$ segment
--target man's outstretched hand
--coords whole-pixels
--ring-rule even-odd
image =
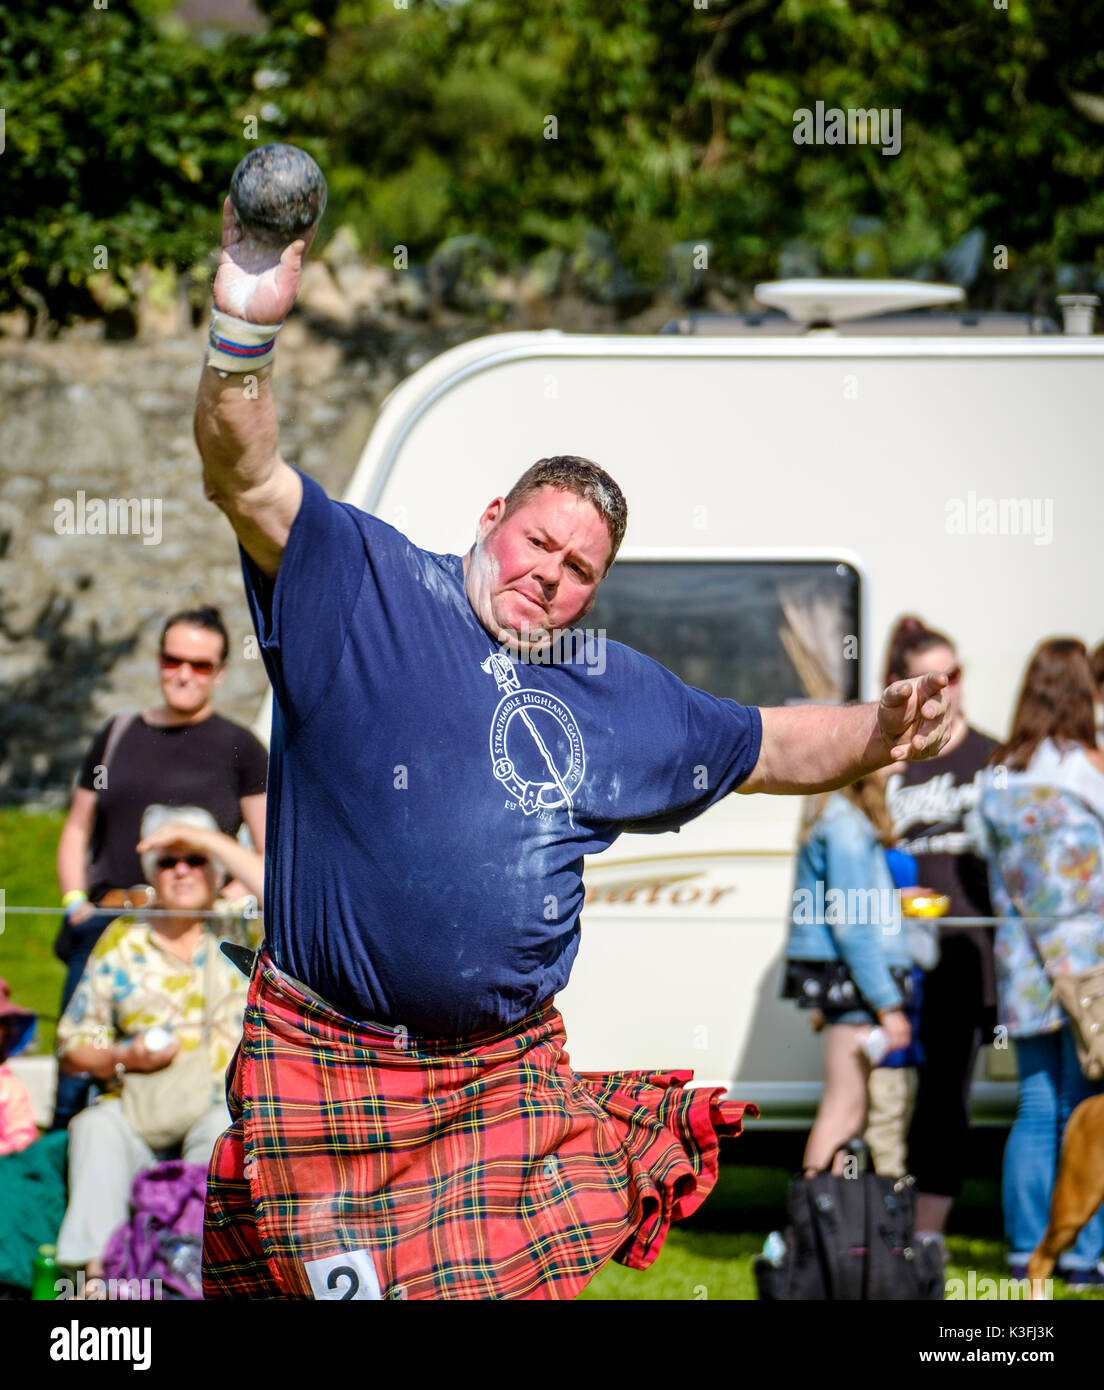
[[[270,324],[282,322],[293,306],[299,287],[303,262],[315,235],[316,229],[282,249],[243,231],[228,197],[224,202],[222,250],[213,288],[214,304],[222,312],[253,323]]]
[[[950,736],[949,706],[944,692],[949,678],[943,673],[932,672],[922,676],[894,683],[883,692],[877,714],[879,732],[890,749],[892,761],[919,760],[935,757],[946,744]]]
[[[932,758],[945,748],[952,734],[946,689],[949,677],[942,673],[932,673],[895,683],[884,692],[878,705],[837,706],[815,705],[760,709],[762,735],[756,766],[738,788],[741,793],[810,794],[842,787],[856,779],[902,761]]]

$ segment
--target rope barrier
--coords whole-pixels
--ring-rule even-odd
[[[171,918],[188,917],[194,919],[211,918],[220,920],[240,916],[254,918],[262,915],[259,906],[245,907],[239,910],[178,910],[119,906],[115,907],[94,907],[97,915],[111,914],[116,917]],[[6,915],[34,915],[55,917],[63,914],[63,910],[56,905],[49,907],[6,906],[0,909],[0,920]]]
[[[924,922],[941,927],[959,928],[996,927],[1004,923],[1051,924],[1061,921],[1076,920],[1072,915],[1033,917],[917,917],[901,914],[901,923]],[[185,911],[121,906],[96,908],[96,913],[155,918],[188,916],[195,918],[223,918],[241,915],[255,917],[264,915],[259,907],[232,912],[225,910]],[[26,906],[8,906],[0,909],[0,920],[5,915],[35,915],[58,916],[63,913],[59,905],[46,907]],[[737,920],[742,923],[776,925],[787,920],[776,915],[741,915]],[[686,915],[667,911],[659,913],[649,911],[644,914],[649,920],[658,920],[660,916],[684,920]],[[884,925],[876,921],[863,921],[861,913],[857,922],[833,922],[828,925]],[[591,904],[591,911],[595,907],[637,907],[632,903]],[[694,915],[696,920],[717,920],[713,917]],[[1092,912],[1076,916],[1093,917]]]

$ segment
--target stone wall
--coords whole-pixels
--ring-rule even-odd
[[[184,301],[137,315],[138,338],[107,342],[102,322],[80,325],[52,340],[16,336],[17,323],[0,340],[0,802],[64,801],[91,734],[112,713],[160,702],[155,656],[161,623],[171,611],[206,603],[218,605],[232,637],[231,659],[216,701],[221,712],[248,725],[256,717],[267,683],[260,659],[247,657],[248,622],[234,537],[223,515],[205,499],[190,421],[204,337]],[[483,315],[458,312],[456,283],[446,275],[391,272],[365,266],[341,250],[340,240],[329,262],[310,265],[299,304],[280,337],[276,379],[283,454],[340,496],[351,475],[383,399],[404,375],[449,346],[489,331],[551,326],[573,329],[654,331],[677,309],[672,301],[653,304],[635,320],[625,320],[618,306],[566,296],[548,300],[520,281],[490,286]],[[93,534],[96,499],[128,499],[127,525],[140,527],[142,499],[151,542],[158,502],[162,531],[151,544],[140,534]],[[67,520],[79,525],[83,515],[85,534],[65,534]]]

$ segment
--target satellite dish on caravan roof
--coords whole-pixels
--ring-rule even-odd
[[[763,283],[755,287],[755,297],[761,304],[784,311],[791,319],[808,326],[834,324],[895,311],[948,305],[962,300],[965,292],[957,286],[904,281],[864,281],[840,279],[796,279]]]

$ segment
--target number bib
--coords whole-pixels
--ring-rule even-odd
[[[366,1300],[382,1301],[382,1295],[378,1277],[371,1254],[366,1250],[359,1250],[303,1262],[315,1300],[335,1301]]]

